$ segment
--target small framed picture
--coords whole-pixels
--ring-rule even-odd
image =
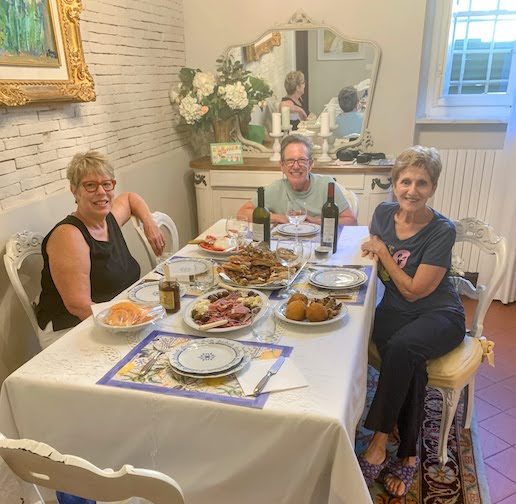
[[[318,49],[317,60],[339,60],[360,59],[364,59],[363,44],[347,40],[340,37],[331,30],[327,29],[319,29],[317,33]]]
[[[242,144],[238,142],[232,143],[210,143],[211,161],[212,165],[239,165],[243,164],[243,157]]]

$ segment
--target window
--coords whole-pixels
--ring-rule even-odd
[[[508,117],[515,87],[516,75],[516,0],[433,0],[427,12],[427,42],[430,52],[428,71],[429,75],[426,97],[425,111],[422,115],[437,117],[503,120]],[[435,19],[433,27],[431,20]]]

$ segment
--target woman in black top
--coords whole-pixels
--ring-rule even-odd
[[[305,81],[304,74],[299,71],[292,71],[287,74],[284,84],[287,96],[283,97],[280,104],[280,111],[282,107],[286,107],[290,108],[290,121],[293,130],[297,130],[300,121],[305,121],[307,118],[309,113],[304,104],[302,98],[305,88]]]
[[[37,311],[38,324],[44,330],[51,321],[54,331],[73,327],[90,315],[92,303],[108,301],[139,279],[140,272],[139,265],[129,252],[120,228],[134,215],[142,221],[146,235],[156,255],[161,255],[164,245],[164,237],[152,219],[149,208],[143,199],[135,193],[124,193],[114,198],[115,181],[113,168],[103,155],[95,151],[75,155],[67,169],[67,177],[70,181],[70,188],[77,204],[77,210],[56,225],[44,239],[42,249],[44,264],[42,272],[42,291]]]

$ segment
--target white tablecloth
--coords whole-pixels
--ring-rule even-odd
[[[354,454],[355,429],[363,410],[366,390],[367,345],[375,302],[376,267],[373,272],[363,307],[350,305],[348,317],[331,325],[307,328],[281,322],[278,327],[282,336],[279,344],[294,346],[291,358],[307,379],[308,387],[271,394],[262,410],[188,398],[99,385],[95,383],[149,333],[131,335],[109,334],[95,326],[90,317],[8,377],[3,385],[0,401],[0,431],[10,437],[30,438],[48,443],[62,452],[82,456],[99,466],[117,468],[125,463],[166,472],[180,483],[189,504],[371,503],[370,497]],[[359,243],[368,233],[367,227],[345,227],[341,236],[337,253],[329,261],[338,264],[372,264],[370,260],[360,258]],[[193,333],[178,314],[159,323],[159,328],[185,333]],[[207,256],[197,247],[189,244],[178,255]],[[251,337],[248,330],[231,333],[243,339]],[[220,220],[209,232],[214,233],[224,228]]]

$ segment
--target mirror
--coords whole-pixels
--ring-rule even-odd
[[[255,155],[272,152],[273,139],[269,135],[272,129],[272,112],[280,112],[282,98],[287,96],[284,84],[286,75],[292,71],[300,71],[304,74],[305,88],[301,97],[304,107],[310,114],[306,122],[299,125],[300,130],[316,133],[320,128],[320,112],[329,111],[332,134],[329,140],[331,153],[344,146],[355,147],[364,142],[371,135],[366,134],[380,58],[380,49],[374,42],[347,38],[342,34],[327,26],[314,24],[303,12],[296,12],[287,25],[277,26],[252,43],[230,47],[227,52],[242,63],[254,75],[264,78],[274,92],[264,108],[255,107],[249,125],[242,125],[236,136],[242,143],[247,154]],[[339,105],[339,91],[341,95],[340,104],[348,109],[344,112]],[[314,145],[321,140],[314,134]]]

